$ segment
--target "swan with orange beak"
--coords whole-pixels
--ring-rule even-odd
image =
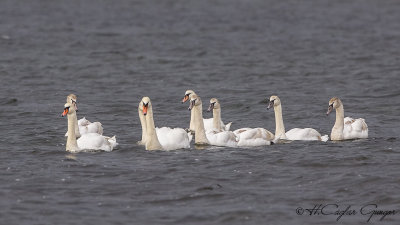
[[[84,134],[78,139],[76,139],[75,130],[75,125],[74,117],[76,117],[76,113],[75,106],[71,103],[65,103],[63,112],[61,116],[67,116],[68,120],[68,134],[66,146],[66,150],[70,152],[74,152],[74,153],[87,150],[91,151],[95,150],[112,151],[118,144],[115,137],[106,137],[101,135],[97,133],[90,133]]]
[[[73,118],[76,124],[75,125],[75,133],[77,138],[78,138],[82,135],[88,133],[97,133],[101,135],[103,134],[103,128],[101,123],[99,122],[91,122],[84,117],[78,121],[77,118]],[[69,94],[67,97],[67,103],[71,103],[77,113],[78,110],[77,103],[77,96],[74,94]],[[65,136],[69,135],[66,132]]]
[[[139,104],[138,110],[139,116],[141,122],[142,130],[142,140],[137,143],[145,146],[146,150],[172,150],[184,148],[190,148],[191,135],[188,134],[184,129],[180,128],[170,128],[168,127],[156,128],[154,123],[153,112],[152,104],[149,97],[143,97]]]

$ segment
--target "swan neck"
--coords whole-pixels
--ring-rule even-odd
[[[146,121],[145,117],[140,109],[140,105],[138,108],[138,112],[141,124],[142,130],[142,136],[141,143],[144,144],[145,144],[146,132]]]
[[[195,131],[195,124],[194,119],[195,115],[194,117],[195,111],[193,110],[191,110],[190,124],[189,128],[191,131]]]
[[[76,117],[76,113],[75,112],[71,114],[67,114],[68,122],[68,132],[67,130],[68,135],[67,139],[66,148],[67,151],[74,151],[78,150],[78,148],[75,131],[75,126],[76,120],[75,122]]]
[[[280,103],[278,106],[274,106],[275,120],[276,126],[275,135],[276,137],[280,137],[282,139],[286,139],[285,130],[282,113],[282,107]]]
[[[343,140],[344,138],[343,130],[344,128],[344,112],[343,105],[341,105],[337,108],[336,109],[336,117],[335,124],[332,129],[331,134],[331,140]]]
[[[80,137],[81,135],[79,130],[78,119],[77,121],[77,116],[76,112],[72,115],[73,117],[73,118],[75,125],[75,129],[74,127],[76,137]]]
[[[334,127],[343,129],[344,125],[344,110],[343,105],[340,105],[336,110],[336,119]]]
[[[194,118],[195,136],[195,144],[209,144],[209,142],[207,138],[206,137],[205,131],[203,118],[202,113],[202,105],[200,104],[201,105],[194,106],[192,110],[194,110]]]
[[[216,109],[214,107],[213,112],[213,128],[219,130],[217,131],[221,131],[221,110],[220,108]]]
[[[162,150],[162,148],[157,136],[154,123],[152,107],[153,106],[149,105],[146,117],[145,119],[146,123],[146,134],[147,132],[146,139],[146,150]]]

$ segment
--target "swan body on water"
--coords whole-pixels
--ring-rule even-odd
[[[206,131],[210,130],[211,131],[215,131],[215,130],[219,132],[224,131],[229,131],[231,126],[232,122],[229,123],[225,125],[222,120],[221,117],[221,106],[217,98],[211,98],[209,107],[207,111],[210,112],[212,111],[213,115],[213,117],[209,119],[204,119],[204,123],[205,129]]]
[[[316,141],[322,141],[326,142],[329,138],[328,135],[326,135],[322,136],[318,131],[312,128],[294,128],[285,133],[285,131],[284,122],[283,124],[282,108],[281,101],[278,96],[271,96],[269,100],[269,103],[267,109],[274,108],[275,116],[276,128],[275,133],[275,137],[280,139],[287,140],[293,140]]]
[[[340,140],[359,139],[368,138],[368,126],[363,118],[354,119],[349,117],[344,118],[344,108],[342,103],[340,99],[336,97],[330,99],[327,114],[328,116],[334,108],[336,111],[336,120],[331,132],[331,140],[336,141]]]
[[[75,122],[75,134],[78,139],[82,134],[93,133],[97,133],[101,135],[103,134],[103,128],[101,123],[99,122],[93,122],[88,121],[85,117],[81,119],[78,122],[77,117],[75,112],[75,116],[76,117],[72,118]],[[77,98],[75,94],[69,94],[67,97],[67,103],[71,103],[75,110],[76,111],[78,110],[77,105]],[[68,137],[68,132],[64,135]]]
[[[93,122],[93,123],[88,120],[84,117],[82,119],[78,120],[79,131],[81,134],[92,133],[97,133],[102,135],[103,133],[103,128],[101,123],[99,122]]]
[[[149,97],[143,97],[139,104],[138,111],[142,127],[142,140],[137,143],[145,146],[146,150],[172,150],[186,148],[190,148],[190,143],[192,136],[185,131],[184,129],[180,128],[168,128],[170,127],[155,128],[153,114],[152,104]]]
[[[267,145],[271,145],[274,141],[274,135],[269,131],[263,128],[241,128],[234,131],[233,132],[236,136],[238,139],[238,145],[236,146],[243,147],[251,147]]]
[[[212,125],[216,127],[212,127],[208,130],[205,129],[204,121],[202,114],[202,101],[200,97],[193,93],[190,97],[190,104],[189,109],[191,112],[191,121],[193,121],[195,132],[195,144],[202,145],[209,145],[207,144],[218,146],[237,147],[237,139],[233,132],[229,131],[225,131],[221,129],[221,124],[220,117],[213,115],[215,120]],[[211,104],[210,107],[213,105],[215,104]]]
[[[95,150],[112,151],[118,144],[116,141],[116,136],[110,137],[103,136],[97,133],[92,133],[82,134],[78,141],[76,138],[75,131],[76,121],[73,119],[76,118],[76,107],[71,103],[66,103],[64,106],[64,110],[61,116],[67,116],[68,120],[68,134],[66,148],[67,151],[76,153],[77,152],[89,150]]]
[[[213,113],[213,118],[203,119],[203,123],[204,125],[205,131],[214,131],[214,124],[216,123],[215,120],[215,116],[217,116],[218,115]],[[190,100],[191,96],[197,94],[192,90],[187,90],[185,93],[183,100],[182,98],[182,103],[186,102],[186,101]],[[231,126],[232,122],[229,123],[225,125],[222,121],[220,116],[219,115],[219,120],[221,124],[219,129],[222,129],[222,131],[229,131]],[[194,124],[194,115],[193,117],[194,111],[191,111],[191,117],[190,121],[189,130],[193,132],[195,131]],[[215,107],[219,108],[220,107],[218,102],[218,106]]]

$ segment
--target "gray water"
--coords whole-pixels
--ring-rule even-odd
[[[0,131],[0,224],[367,224],[368,215],[360,215],[360,207],[377,203],[379,210],[397,210],[397,214],[388,216],[381,221],[379,216],[373,216],[368,224],[399,224],[400,217],[399,126],[400,96],[400,2],[395,0],[291,1],[196,1],[19,1],[5,0],[0,2]],[[143,96],[152,98],[156,126],[188,128],[190,115],[187,104],[179,103],[187,89],[193,89],[202,97],[204,109],[211,97],[218,97],[222,106],[222,117],[225,122],[233,121],[232,129],[244,127],[263,127],[273,132],[275,128],[274,113],[266,110],[266,99],[275,93],[282,99],[285,128],[310,127],[329,135],[335,119],[335,115],[325,116],[329,99],[335,96],[342,98],[346,116],[365,118],[369,128],[369,139],[335,142],[297,142],[250,148],[211,148],[148,152],[136,143],[142,136],[136,107]],[[66,96],[72,92],[78,96],[79,108],[78,117],[102,122],[106,136],[117,135],[119,148],[109,153],[102,152],[71,154],[65,151],[67,120],[60,116]],[[310,209],[319,204],[338,204],[341,211],[348,206],[357,211],[356,215],[345,215],[337,220],[337,215],[297,215],[296,208]],[[204,111],[205,118],[212,116]]]

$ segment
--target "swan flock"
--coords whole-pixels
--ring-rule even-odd
[[[172,150],[189,148],[193,139],[196,146],[207,145],[231,147],[243,147],[264,146],[282,142],[293,141],[321,141],[325,142],[329,140],[329,135],[322,135],[316,130],[312,128],[293,128],[286,132],[283,120],[282,102],[278,96],[274,95],[269,98],[267,108],[268,110],[273,108],[275,117],[275,134],[264,128],[259,127],[253,128],[246,127],[231,131],[232,121],[226,124],[222,121],[221,104],[217,98],[211,98],[209,102],[208,112],[212,113],[212,118],[203,118],[202,99],[192,90],[187,90],[181,103],[189,102],[190,119],[189,128],[185,129],[182,128],[156,127],[153,115],[153,106],[149,97],[143,97],[139,103],[138,112],[142,130],[142,138],[137,143],[145,147],[146,150]],[[118,146],[115,136],[111,137],[103,136],[103,125],[99,122],[90,122],[84,117],[78,121],[77,116],[77,96],[71,93],[67,98],[62,116],[67,118],[68,123],[66,150],[74,153],[82,151],[111,151]],[[368,126],[363,118],[354,119],[349,117],[344,117],[344,111],[343,104],[339,98],[335,97],[329,100],[327,116],[335,109],[336,113],[336,120],[330,135],[330,140],[335,141],[368,138]]]

